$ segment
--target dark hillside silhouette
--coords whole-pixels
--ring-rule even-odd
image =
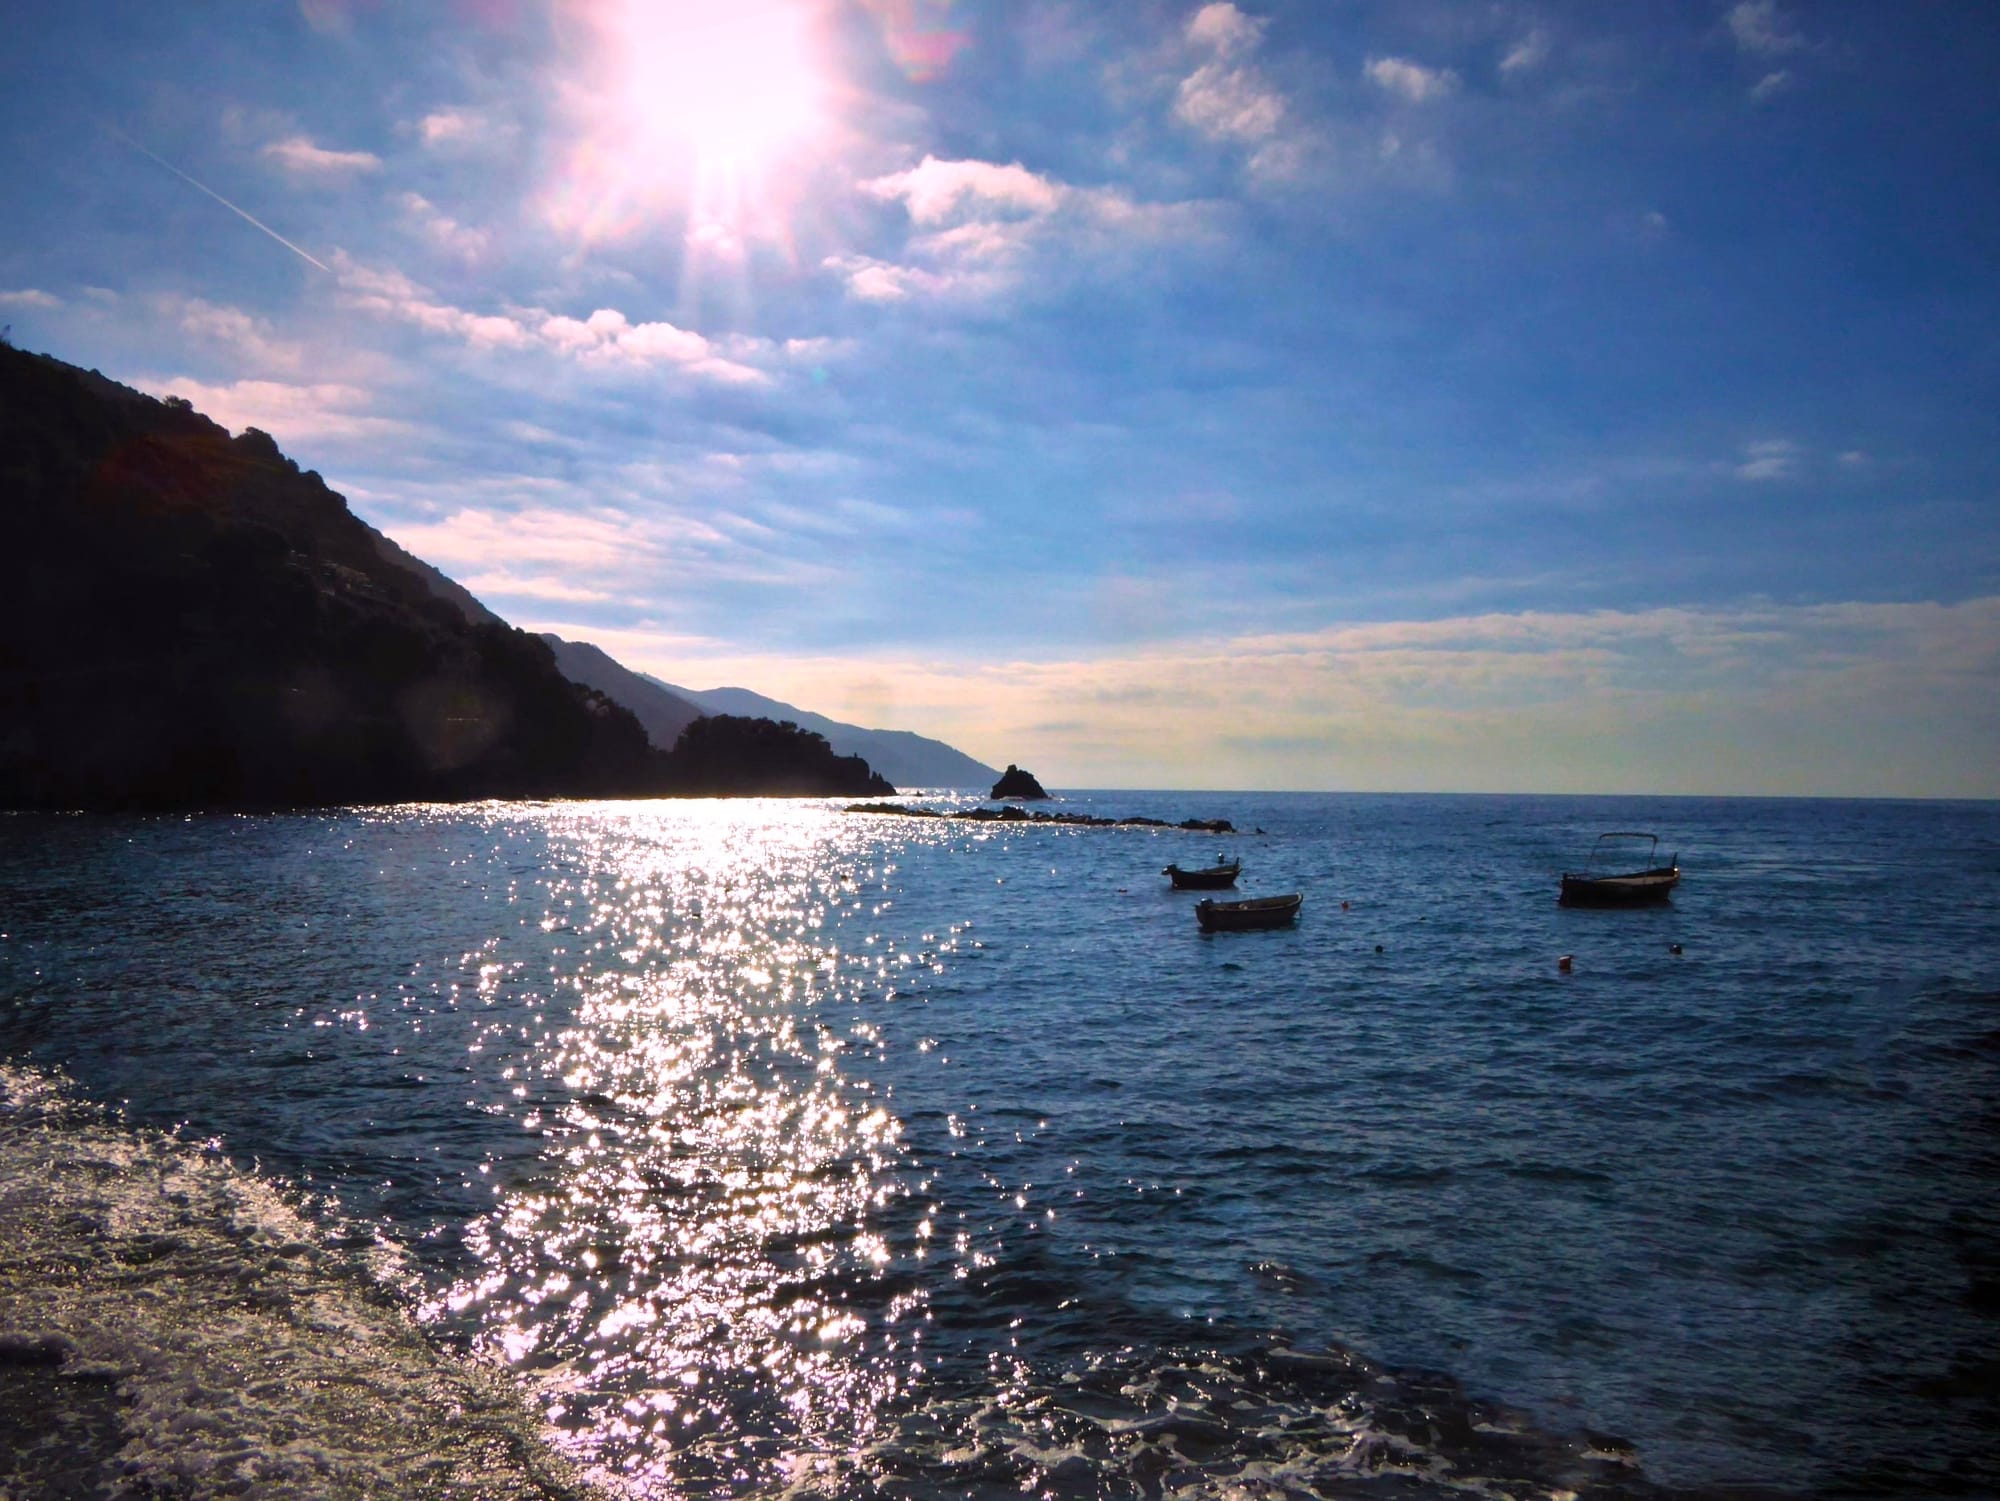
[[[645,729],[652,743],[662,749],[672,749],[688,725],[702,716],[705,710],[632,671],[592,644],[568,641],[557,635],[545,633],[539,638],[551,648],[560,669],[572,680],[600,692],[632,712]]]
[[[687,788],[628,711],[563,677],[545,643],[505,624],[352,515],[343,500],[254,428],[235,438],[179,400],[158,401],[56,360],[0,346],[0,807],[69,808],[287,807],[374,801],[673,793]],[[814,792],[847,793],[843,777]]]
[[[704,795],[812,795],[877,796],[893,794],[895,788],[858,756],[838,757],[824,738],[793,723],[714,714],[694,720],[683,731],[671,755],[675,777],[688,791]]]

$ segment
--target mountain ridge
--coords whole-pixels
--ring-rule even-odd
[[[681,758],[653,746],[639,720],[609,697],[564,675],[547,643],[507,624],[458,585],[363,523],[314,471],[302,470],[260,429],[231,434],[180,398],[155,399],[90,371],[0,342],[0,539],[10,588],[0,591],[0,807],[88,809],[279,807],[467,799],[773,792],[788,795],[877,795],[892,788],[861,760],[835,754],[823,737],[791,727],[710,716],[698,746]]]
[[[992,783],[1000,773],[946,743],[907,731],[874,729],[843,723],[746,689],[731,687],[695,691],[641,672],[640,677],[663,690],[710,712],[789,720],[824,737],[839,753],[860,755],[898,787],[982,788]]]
[[[710,712],[663,687],[655,680],[631,670],[592,643],[567,640],[553,633],[543,632],[539,638],[550,646],[559,667],[572,680],[605,694],[634,714],[656,748],[671,750],[690,724]]]

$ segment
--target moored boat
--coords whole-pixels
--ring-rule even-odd
[[[1242,868],[1240,860],[1232,860],[1218,855],[1215,865],[1206,867],[1184,868],[1175,863],[1164,868],[1162,873],[1168,875],[1174,889],[1223,889],[1234,886]]]
[[[1295,922],[1302,903],[1302,893],[1228,901],[1205,899],[1196,904],[1195,911],[1200,927],[1206,932],[1251,930],[1282,927]]]
[[[1559,900],[1565,906],[1624,907],[1665,902],[1681,875],[1674,855],[1664,865],[1657,861],[1657,834],[1629,831],[1600,834],[1582,873],[1562,873]],[[1643,855],[1638,852],[1638,841],[1646,842]]]

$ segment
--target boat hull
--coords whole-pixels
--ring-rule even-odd
[[[1681,875],[1677,867],[1665,867],[1613,876],[1593,877],[1564,873],[1561,879],[1560,905],[1582,907],[1628,907],[1665,903]]]
[[[1204,868],[1185,869],[1177,865],[1170,865],[1162,872],[1168,875],[1174,889],[1218,890],[1233,887],[1241,870],[1240,862]]]
[[[1285,927],[1295,922],[1302,903],[1302,893],[1283,896],[1251,899],[1231,902],[1204,900],[1196,904],[1195,911],[1199,925],[1204,932],[1241,931]]]

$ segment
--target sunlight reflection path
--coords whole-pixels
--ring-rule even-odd
[[[550,1418],[590,1466],[643,1493],[766,1470],[778,1455],[862,1441],[914,1366],[925,1299],[912,1278],[898,1279],[883,1212],[904,1195],[900,1123],[870,1082],[843,1074],[841,1054],[878,1038],[865,1021],[838,1032],[814,1019],[831,1006],[878,998],[897,962],[867,933],[845,954],[836,941],[842,915],[874,901],[894,866],[866,853],[837,814],[802,818],[797,807],[734,803],[553,811],[544,931],[555,940],[550,988],[571,991],[568,1023],[551,1027],[527,1067],[562,1082],[557,1111],[524,1119],[548,1144],[531,1176],[498,1188],[498,1209],[467,1236],[480,1270],[458,1283],[439,1311],[476,1321],[479,1344],[541,1380]]]

